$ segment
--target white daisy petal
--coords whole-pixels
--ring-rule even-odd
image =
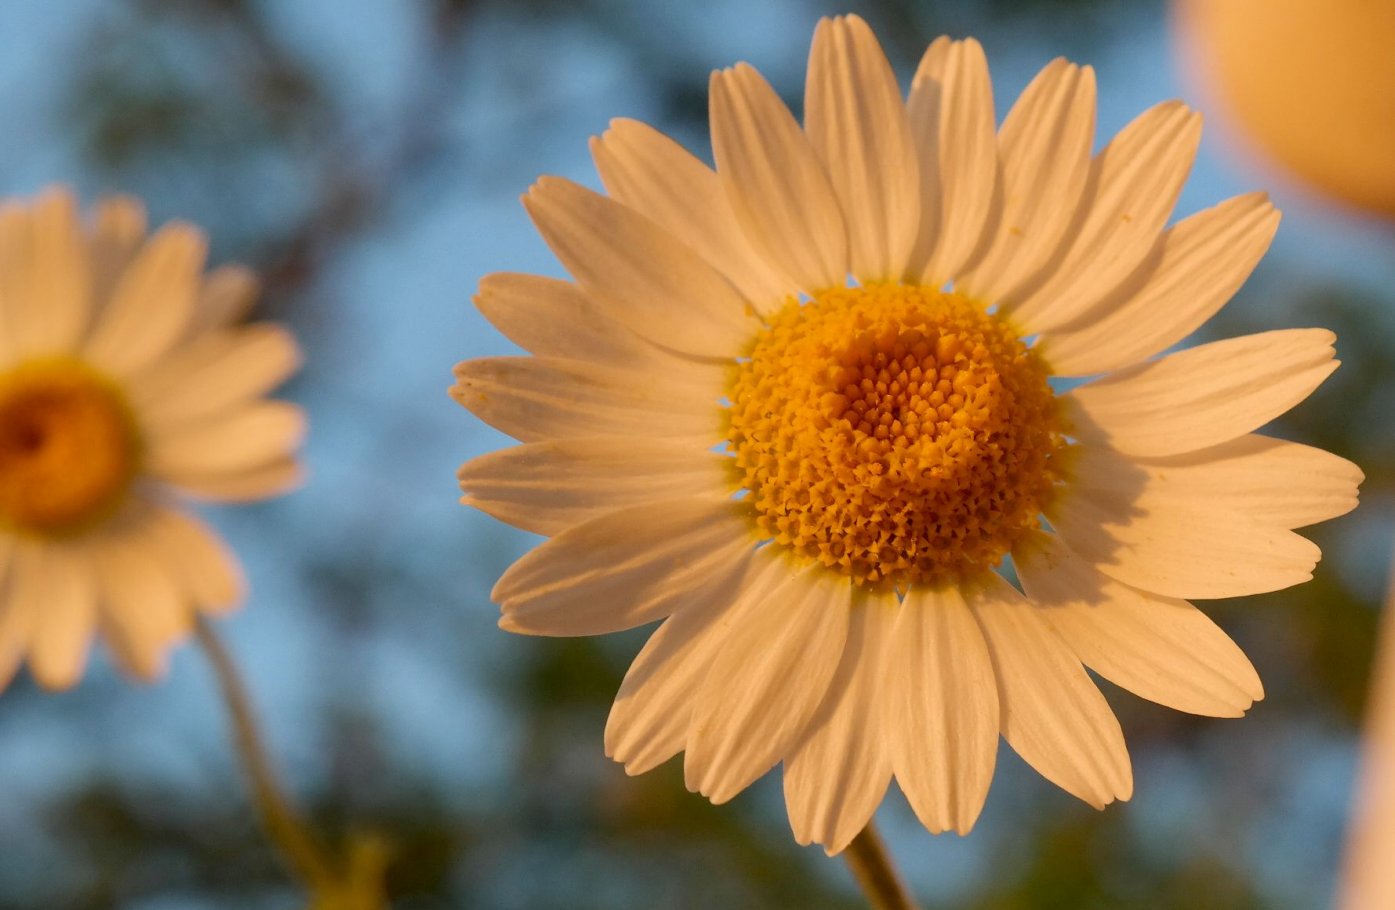
[[[1055,327],[1086,311],[1131,275],[1149,254],[1174,207],[1199,146],[1202,118],[1181,102],[1164,102],[1144,113],[1119,132],[1093,162],[1086,195],[1084,220],[1051,278],[1007,308],[1008,315],[1027,332],[1034,333]]]
[[[1123,370],[1076,388],[1065,397],[1074,434],[1082,440],[1103,444],[1132,455],[1161,456],[1191,451],[1228,441],[1258,428],[1304,399],[1337,367],[1332,346],[1336,336],[1323,329],[1296,329],[1265,332],[1205,344]]]
[[[993,98],[986,58],[980,44],[974,39],[953,42],[942,37],[930,45],[920,63],[908,98],[908,116],[919,154],[921,182],[922,218],[910,273],[919,284],[942,288],[969,260],[980,242],[992,208],[998,177],[998,157]]]
[[[1199,610],[1186,601],[1150,595],[1102,575],[1052,535],[1038,534],[1013,551],[1014,562],[1028,597],[1082,661],[1101,676],[1142,697],[1184,712],[1214,716],[1239,716],[1264,695],[1262,685],[1251,663],[1229,637]]]
[[[1058,330],[1045,331],[1037,349],[1056,374],[1070,376],[1096,374],[1136,364],[1183,340],[1214,314],[1239,290],[1269,246],[1281,217],[1262,192],[1234,198],[1181,221],[1161,238],[1151,267],[1146,266],[1092,307],[1086,314]]]
[[[707,377],[714,383],[721,383],[722,365],[680,357],[653,344],[605,314],[604,309],[571,282],[527,274],[497,273],[482,278],[475,302],[480,311],[500,332],[523,348],[540,357],[583,361],[606,367],[646,369],[692,378]]]
[[[305,469],[294,456],[287,456],[258,466],[231,473],[215,470],[210,473],[201,466],[176,469],[167,467],[162,476],[163,480],[179,489],[181,493],[208,502],[229,503],[254,501],[281,495],[296,489],[304,483]]]
[[[34,289],[42,294],[47,304],[39,309],[43,317],[31,321],[32,326],[43,325],[42,333],[31,336],[32,351],[69,351],[77,347],[87,327],[91,312],[92,278],[74,198],[67,190],[55,190],[42,195],[34,205]]]
[[[101,619],[106,641],[123,670],[141,680],[152,681],[163,675],[167,665],[169,648],[191,632],[194,611],[181,596],[177,582],[160,563],[153,549],[141,545],[141,539],[127,540],[113,539],[94,547],[94,560],[102,590]]]
[[[1019,289],[1029,286],[1057,256],[1080,203],[1089,170],[1095,118],[1095,83],[1093,69],[1077,67],[1060,58],[1046,66],[1026,89],[1005,120],[999,134],[1001,208],[986,254],[967,274],[956,276],[955,289],[988,303],[1013,300]]]
[[[899,610],[888,662],[892,674],[885,713],[896,778],[919,819],[933,834],[951,830],[965,835],[973,827],[985,800],[994,771],[1000,725],[998,695],[993,666],[984,638],[961,592],[951,585],[940,589],[912,586]]]
[[[68,353],[77,342],[86,323],[89,303],[89,274],[70,194],[53,190],[30,205],[11,202],[0,211],[0,361]]]
[[[91,303],[91,275],[73,197],[67,190],[49,190],[28,206],[10,205],[0,218],[0,317],[5,328],[0,354],[10,357],[39,356],[69,353],[79,342],[87,325]]]
[[[636,371],[602,367],[581,362],[519,357],[501,357],[465,361],[456,367],[457,384],[450,390],[453,397],[485,422],[525,443],[572,436],[617,435],[711,438],[715,443],[723,415],[717,401],[719,387],[706,389]]]
[[[0,360],[11,361],[30,354],[26,344],[31,294],[33,266],[33,217],[27,207],[16,203],[0,205]]]
[[[653,220],[691,248],[724,275],[757,311],[768,312],[799,292],[797,287],[763,260],[748,243],[718,174],[667,136],[638,121],[617,118],[603,135],[592,140],[591,150],[599,173],[610,196]]]
[[[0,596],[3,609],[0,613],[0,681],[8,685],[22,660],[31,648],[35,629],[41,624],[52,584],[47,572],[49,559],[44,544],[33,541],[6,539],[4,548],[7,567],[7,584],[0,588]]]
[[[192,602],[205,612],[215,615],[227,613],[238,606],[245,594],[245,583],[239,563],[216,532],[192,515],[171,509],[163,508],[156,510],[150,529],[150,538],[163,557],[166,570]]]
[[[542,178],[530,191],[523,202],[546,242],[587,295],[606,308],[605,313],[651,341],[686,354],[718,358],[734,357],[757,326],[743,297],[719,272],[667,231],[630,208],[562,178]]]
[[[652,501],[710,494],[732,490],[731,459],[681,440],[611,437],[584,437],[533,443],[486,454],[461,467],[458,477],[466,495],[463,501],[519,528],[548,536],[567,528],[615,510]]]
[[[93,570],[83,546],[49,546],[35,548],[39,564],[31,566],[32,582],[27,588],[33,598],[32,609],[35,618],[29,652],[29,665],[36,681],[47,690],[65,690],[76,684],[81,678],[97,622],[97,588]]]
[[[821,843],[830,856],[842,851],[867,824],[881,802],[892,776],[892,763],[879,712],[867,709],[892,696],[889,686],[893,681],[888,656],[898,605],[894,596],[871,597],[853,605],[842,658],[821,704],[804,737],[785,761],[783,784],[790,822],[796,841],[802,844]]]
[[[688,788],[703,794],[716,804],[726,802],[777,764],[801,737],[827,691],[846,641],[851,605],[850,583],[818,565],[802,570],[779,566],[776,585],[761,596],[747,596],[722,620],[730,625],[726,640],[712,659],[695,699],[685,758],[685,778]]]
[[[21,342],[28,322],[30,276],[33,272],[32,263],[32,215],[27,206],[12,201],[0,206],[0,357],[5,361],[12,361],[27,353]]]
[[[148,473],[159,478],[175,478],[186,475],[240,473],[284,458],[300,445],[305,433],[305,416],[297,406],[281,401],[259,401],[234,411],[201,421],[157,429],[159,434],[151,438],[147,464]]]
[[[751,243],[806,293],[843,285],[849,268],[845,221],[829,178],[795,119],[763,77],[749,65],[741,64],[713,74],[710,83],[710,115],[713,147],[719,175],[738,219]]]
[[[245,405],[248,400],[264,396],[291,375],[300,366],[300,351],[292,333],[276,324],[259,324],[231,330],[209,332],[132,378],[129,390],[132,405],[140,411],[143,420],[157,432],[166,427],[198,420]]]
[[[1047,779],[1096,808],[1131,797],[1133,786],[1131,766],[1119,722],[1075,655],[1042,616],[1042,612],[995,573],[985,573],[981,585],[970,592],[969,603],[984,632],[998,682],[1003,736],[1018,754]]]
[[[805,130],[829,177],[846,220],[851,273],[860,282],[898,280],[906,269],[919,225],[919,162],[895,76],[875,35],[862,18],[852,15],[821,20],[814,34],[807,79],[805,107]]]
[[[128,196],[113,196],[99,200],[93,208],[90,220],[90,235],[88,240],[93,298],[96,313],[100,313],[110,301],[117,284],[145,240],[147,227],[146,209],[139,199]]]
[[[1171,490],[1201,499],[1224,503],[1237,510],[1243,510],[1257,523],[1273,523],[1286,528],[1299,528],[1336,518],[1354,509],[1358,502],[1357,490],[1365,475],[1359,467],[1344,458],[1313,447],[1252,434],[1204,451],[1147,462],[1146,468],[1166,479]]]
[[[1072,479],[1046,511],[1048,519],[1069,547],[1105,574],[1146,591],[1177,598],[1217,598],[1248,595],[1281,589],[1308,580],[1321,553],[1313,543],[1286,529],[1261,524],[1246,513],[1228,508],[1224,501],[1209,501],[1186,496],[1168,495],[1166,489],[1149,488],[1149,473],[1125,458],[1093,457],[1087,448],[1072,471]]]
[[[619,510],[565,530],[514,563],[499,580],[490,595],[502,607],[501,627],[513,631],[543,635],[590,635],[622,630],[669,616],[691,587],[716,568],[728,563],[756,544],[738,506],[722,496],[654,502]]]
[[[606,755],[623,764],[627,773],[635,776],[652,769],[684,749],[693,710],[693,693],[698,690],[717,651],[724,643],[728,625],[721,620],[750,591],[758,578],[753,569],[755,550],[747,550],[717,571],[683,609],[666,619],[650,638],[629,669],[616,696],[605,729]]]
[[[7,687],[21,662],[28,643],[34,611],[27,597],[22,600],[16,596],[16,587],[23,558],[18,555],[20,548],[16,541],[0,534],[0,691]]]
[[[7,587],[10,583],[15,554],[19,546],[18,540],[8,535],[0,534],[0,614],[4,614],[5,608]]]
[[[1132,495],[1135,507],[1145,510],[1158,498],[1182,500],[1241,513],[1257,524],[1287,529],[1303,527],[1343,515],[1357,506],[1357,489],[1364,476],[1360,468],[1347,460],[1317,448],[1254,434],[1201,450],[1162,458],[1134,459],[1103,448],[1084,448],[1069,456],[1077,472],[1096,488]]]
[[[190,224],[172,223],[160,229],[137,254],[115,286],[110,302],[101,314],[82,353],[95,364],[119,376],[131,375],[166,353],[187,330],[199,292],[200,278],[207,247],[203,233]]]
[[[6,688],[14,678],[23,659],[24,651],[21,646],[12,643],[7,639],[0,639],[0,689]],[[4,625],[3,621],[0,621],[0,626]]]
[[[7,361],[14,360],[26,353],[21,343],[33,304],[29,295],[30,277],[33,271],[33,217],[26,206],[15,201],[0,205],[0,330],[0,357]]]
[[[203,278],[195,309],[190,318],[187,334],[191,337],[207,332],[226,328],[244,319],[252,309],[261,291],[261,282],[253,271],[239,264],[228,264],[213,269]]]

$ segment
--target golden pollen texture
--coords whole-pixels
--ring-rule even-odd
[[[771,317],[737,371],[730,392],[730,445],[761,535],[846,574],[861,584],[885,588],[952,580],[996,565],[1021,535],[1035,526],[1057,478],[1055,456],[1064,442],[1045,367],[1008,324],[963,295],[914,286],[875,284],[823,291],[806,303],[793,299]]]
[[[109,515],[117,507],[138,470],[139,440],[133,416],[116,386],[79,362],[65,357],[28,361],[0,376],[0,525],[25,533],[50,537],[74,533]]]

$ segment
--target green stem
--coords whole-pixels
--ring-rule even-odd
[[[873,823],[869,821],[868,825],[854,839],[843,854],[854,876],[874,910],[918,910],[900,878]]]
[[[199,616],[195,627],[197,637],[214,670],[230,715],[233,741],[252,789],[254,799],[267,834],[284,855],[294,872],[313,895],[334,888],[339,877],[325,849],[292,806],[272,767],[259,733],[246,688],[229,653],[206,620]]]

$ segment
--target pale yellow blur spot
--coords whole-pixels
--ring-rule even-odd
[[[1371,910],[1395,906],[1395,789],[1395,571],[1394,567],[1386,598],[1370,683],[1370,690],[1362,739],[1357,785],[1352,799],[1350,828],[1338,888],[1337,910]]]
[[[1395,1],[1383,0],[1177,0],[1176,19],[1187,63],[1212,87],[1223,110],[1248,140],[1274,161],[1321,192],[1370,211],[1395,218]]]

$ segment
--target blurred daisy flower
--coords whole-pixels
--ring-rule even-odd
[[[1216,342],[1157,357],[1212,316],[1242,284],[1268,247],[1279,217],[1262,193],[1238,197],[1165,228],[1199,142],[1200,118],[1177,101],[1145,111],[1093,156],[1095,91],[1093,71],[1056,59],[1031,82],[998,130],[984,54],[976,41],[936,40],[923,57],[906,102],[870,28],[852,16],[821,21],[813,40],[802,129],[760,74],[746,64],[713,74],[710,101],[716,172],[646,125],[618,120],[592,147],[607,196],[557,178],[539,180],[524,204],[574,282],[506,273],[485,278],[476,302],[488,319],[533,355],[462,362],[453,396],[482,419],[525,444],[470,461],[459,473],[467,502],[518,527],[552,537],[514,564],[494,587],[505,630],[542,635],[597,635],[664,619],[624,679],[605,732],[606,752],[638,774],[684,750],[687,785],[722,803],[783,761],[785,798],[796,839],[841,851],[869,820],[894,777],[929,831],[970,830],[991,784],[999,734],[1043,776],[1096,807],[1131,796],[1133,777],[1119,724],[1085,668],[1144,697],[1187,712],[1236,717],[1263,695],[1258,676],[1234,642],[1186,600],[1268,592],[1310,579],[1319,549],[1291,530],[1352,509],[1361,472],[1341,457],[1251,432],[1304,399],[1336,366],[1327,330],[1277,331]],[[1053,377],[1096,377],[1066,393]],[[999,573],[1010,560],[1021,589]]]
[[[281,493],[299,480],[295,451],[305,429],[301,412],[290,404],[262,398],[297,368],[299,354],[291,334],[276,325],[234,326],[254,300],[258,284],[246,269],[230,265],[203,275],[206,242],[201,230],[174,222],[146,237],[145,211],[136,200],[117,197],[100,202],[84,224],[69,192],[52,189],[31,202],[7,201],[0,209],[0,679],[7,683],[23,658],[40,685],[60,690],[80,680],[93,635],[99,629],[122,668],[145,680],[162,672],[168,648],[191,631],[195,611],[220,612],[236,604],[242,587],[238,565],[214,532],[179,506],[179,493],[216,502],[254,500]]]

